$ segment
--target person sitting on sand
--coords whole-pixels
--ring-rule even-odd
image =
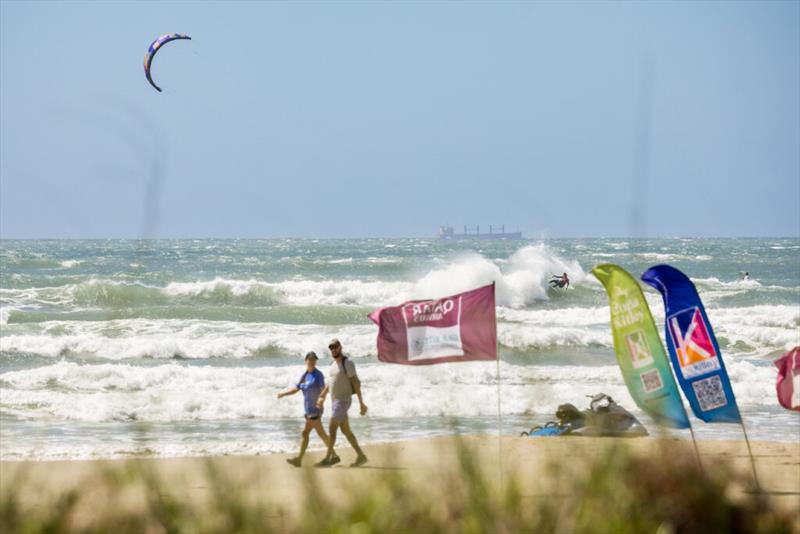
[[[314,429],[328,448],[329,446],[329,438],[324,429],[321,420],[323,409],[321,405],[317,405],[317,401],[325,386],[324,375],[316,368],[317,356],[313,351],[306,354],[305,359],[307,369],[302,376],[296,386],[286,391],[278,393],[278,399],[302,391],[304,396],[305,426],[302,432],[302,437],[300,451],[297,457],[285,460],[293,466],[300,467],[309,442],[310,431]]]
[[[355,364],[343,355],[341,344],[338,339],[333,339],[328,347],[334,360],[329,371],[329,385],[325,386],[317,401],[317,406],[321,408],[330,389],[332,393],[332,411],[329,428],[330,438],[326,457],[315,465],[323,467],[329,467],[339,463],[340,459],[334,450],[338,428],[341,427],[343,433],[357,454],[357,458],[351,467],[357,467],[366,463],[367,459],[350,427],[347,412],[351,404],[353,392],[357,395],[360,405],[360,415],[365,415],[368,409],[362,398],[360,381],[356,373]]]
[[[569,287],[570,282],[568,276],[565,271],[562,276],[553,276],[549,282],[550,286],[553,288],[564,288]]]

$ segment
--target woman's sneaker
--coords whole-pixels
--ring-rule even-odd
[[[356,460],[349,466],[352,467],[359,467],[365,464],[368,460],[366,456],[362,454],[358,456]]]
[[[319,462],[314,465],[320,467],[330,467],[340,462],[339,456],[335,454],[325,458]]]
[[[285,460],[287,461],[286,462],[296,467],[301,467],[302,460],[299,458],[289,458]]]

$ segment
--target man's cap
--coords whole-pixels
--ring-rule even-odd
[[[305,359],[306,361],[313,357],[314,360],[318,360],[319,359],[315,352],[314,351],[310,351],[305,355]]]
[[[335,338],[332,338],[328,344],[328,348],[334,347],[337,346],[341,346],[341,344],[339,340]]]

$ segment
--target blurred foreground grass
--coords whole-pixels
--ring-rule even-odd
[[[387,469],[357,483],[332,491],[319,479],[338,475],[337,470],[282,470],[269,475],[268,491],[256,491],[227,474],[222,463],[207,458],[201,478],[209,498],[192,498],[183,485],[153,468],[152,461],[133,460],[115,465],[99,463],[92,483],[83,483],[62,492],[36,492],[24,469],[17,470],[12,480],[4,480],[0,494],[0,533],[72,532],[265,532],[354,533],[428,532],[469,533],[566,532],[606,533],[627,532],[679,533],[686,532],[781,533],[800,532],[798,517],[772,504],[768,496],[750,490],[751,479],[738,474],[724,461],[709,462],[701,469],[693,454],[677,454],[674,442],[654,443],[647,453],[635,452],[624,444],[613,444],[584,462],[565,456],[550,464],[539,482],[514,473],[498,480],[496,465],[490,465],[463,441],[457,440],[449,452],[453,465],[419,481],[400,470]],[[302,479],[296,487],[284,484],[287,473]],[[295,507],[273,497],[288,491]],[[19,498],[23,493],[38,495],[33,501]]]

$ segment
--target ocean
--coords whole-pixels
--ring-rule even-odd
[[[369,416],[353,416],[352,428],[362,442],[380,442],[438,435],[497,432],[497,396],[500,391],[503,434],[514,435],[549,420],[560,403],[588,406],[587,394],[608,393],[654,431],[653,422],[631,401],[614,358],[606,293],[589,272],[594,263],[617,262],[637,277],[652,264],[669,263],[684,271],[695,281],[717,335],[750,439],[793,441],[800,437],[800,417],[776,404],[774,357],[800,343],[800,239],[585,239],[502,241],[441,241],[434,239],[301,240],[0,240],[0,458],[4,460],[253,454],[296,450],[302,421],[302,401],[299,395],[278,400],[275,395],[302,376],[304,352],[316,350],[323,372],[331,362],[326,342],[336,336],[358,367]],[[500,377],[499,389],[494,362],[455,363],[421,367],[397,366],[376,361],[376,328],[366,317],[374,308],[416,298],[433,298],[473,288],[496,281]],[[739,439],[739,425],[707,425],[691,418],[701,439]],[[664,316],[661,297],[649,287],[643,288],[662,333]],[[573,285],[567,290],[547,289],[548,277],[567,271]],[[749,271],[751,280],[740,280],[742,271]]]

